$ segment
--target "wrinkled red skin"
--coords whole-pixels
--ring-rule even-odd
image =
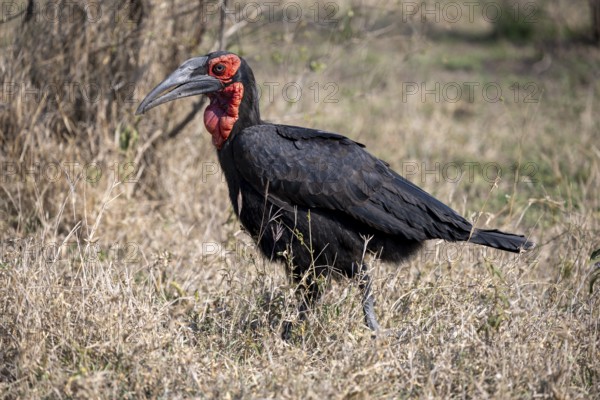
[[[207,129],[212,136],[212,140],[215,147],[220,150],[223,144],[229,136],[235,123],[239,117],[239,106],[243,97],[244,88],[242,82],[235,82],[220,92],[209,94],[210,103],[205,110],[204,115],[204,122]]]
[[[219,79],[225,84],[230,84],[221,91],[209,94],[210,103],[207,107],[204,113],[204,122],[207,129],[212,136],[212,141],[215,147],[220,150],[232,131],[234,125],[239,117],[239,107],[243,97],[244,89],[243,84],[239,82],[230,83],[241,63],[240,59],[236,55],[229,54],[214,59],[209,62],[208,74]],[[217,64],[222,64],[226,67],[225,72],[219,75],[214,74],[213,67]]]

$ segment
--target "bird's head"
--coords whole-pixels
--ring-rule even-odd
[[[189,59],[183,63],[144,98],[137,109],[136,115],[144,113],[150,109],[164,103],[186,97],[205,94],[211,101],[204,113],[204,122],[207,129],[213,138],[213,144],[220,150],[232,133],[249,126],[260,123],[257,91],[252,71],[244,59],[232,53],[220,51],[211,53],[205,56]]]

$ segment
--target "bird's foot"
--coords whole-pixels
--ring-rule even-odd
[[[291,340],[293,328],[293,322],[289,321],[284,321],[282,325],[282,330],[281,337],[283,341],[288,342]]]

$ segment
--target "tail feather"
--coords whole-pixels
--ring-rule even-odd
[[[512,252],[519,253],[535,248],[535,243],[527,240],[525,236],[507,233],[502,232],[498,230],[484,230],[476,229],[470,239],[470,242],[503,250]]]

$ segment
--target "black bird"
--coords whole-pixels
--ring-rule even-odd
[[[532,248],[534,244],[522,236],[499,231],[478,229],[450,208],[392,170],[387,163],[373,156],[365,150],[363,145],[336,133],[299,127],[267,123],[260,118],[258,93],[252,70],[244,59],[232,53],[221,51],[187,60],[147,95],[135,113],[140,114],[160,104],[188,96],[204,94],[211,100],[204,113],[204,122],[210,134],[226,179],[233,208],[246,230],[251,234],[266,257],[283,261],[296,282],[301,296],[299,311],[301,319],[323,290],[318,278],[327,277],[333,271],[351,278],[356,276],[363,293],[363,309],[367,326],[373,330],[378,329],[364,256],[367,251],[377,254],[382,260],[398,262],[415,253],[425,240],[466,241],[516,253]],[[284,336],[289,335],[289,326],[285,326]]]

